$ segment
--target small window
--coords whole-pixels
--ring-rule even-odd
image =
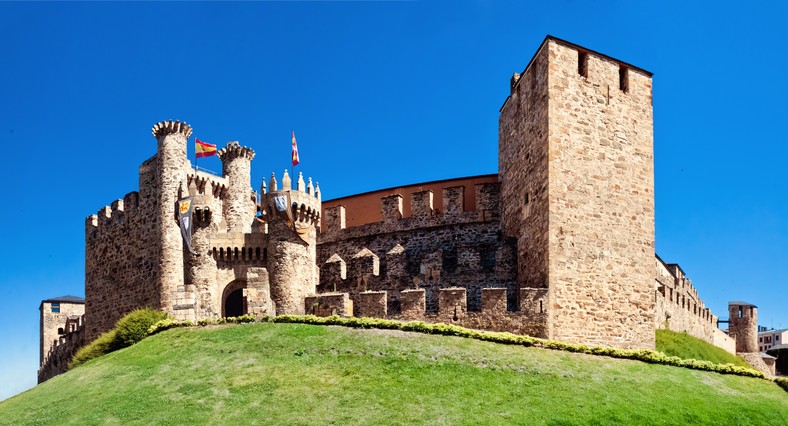
[[[530,209],[531,211],[530,202],[530,197],[529,193],[526,193],[524,197],[524,199],[523,218],[528,218],[530,215]]]
[[[625,93],[627,93],[629,89],[628,78],[628,68],[624,67],[621,67],[619,71],[619,76],[620,90]]]
[[[60,335],[64,334],[64,329],[61,327],[62,328],[58,328],[58,334]]]
[[[583,52],[579,51],[578,54],[578,74],[583,77],[588,77],[588,57],[587,52]]]
[[[60,303],[52,303],[51,306],[51,312],[54,313],[60,313]]]

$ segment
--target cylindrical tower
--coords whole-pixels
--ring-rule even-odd
[[[273,190],[265,195],[268,227],[268,266],[271,297],[275,304],[276,314],[305,314],[304,297],[315,292],[319,277],[316,266],[316,236],[320,218],[321,202],[312,190],[308,190],[299,184],[295,190],[291,190],[288,184],[280,191]],[[289,183],[290,179],[286,171],[282,183]]]
[[[746,302],[729,302],[729,335],[736,339],[736,353],[754,353],[759,352],[757,333],[757,306],[751,304]]]
[[[224,202],[224,216],[230,232],[238,232],[249,233],[256,213],[256,204],[252,197],[253,192],[251,187],[250,164],[255,155],[254,151],[247,147],[243,147],[237,142],[227,142],[227,146],[217,152],[223,164],[223,175],[228,181],[229,190]]]
[[[158,210],[158,244],[160,264],[158,281],[160,308],[168,312],[172,312],[172,304],[173,293],[179,285],[184,284],[184,272],[183,243],[176,216],[176,204],[181,183],[185,181],[186,174],[188,167],[186,143],[192,132],[192,128],[185,123],[173,120],[156,123],[151,130],[158,142],[158,152],[156,160],[156,174]]]

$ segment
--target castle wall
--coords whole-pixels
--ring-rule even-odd
[[[445,205],[444,212],[435,212],[431,190],[411,193],[406,203],[399,194],[390,195],[379,201],[382,221],[355,227],[344,227],[340,218],[345,215],[344,206],[328,207],[318,240],[317,260],[320,270],[319,293],[347,292],[354,301],[364,292],[387,292],[387,312],[392,316],[402,312],[402,292],[413,289],[425,291],[425,311],[434,313],[438,312],[440,289],[454,287],[463,288],[468,294],[467,310],[481,311],[483,288],[505,288],[504,300],[512,311],[517,309],[516,265],[513,240],[501,240],[499,214],[499,186],[496,182],[475,185],[474,197],[477,203],[465,212],[464,187],[443,188],[441,192]],[[412,214],[409,218],[401,217],[404,204],[408,204]]]
[[[504,331],[524,335],[537,336],[545,334],[546,314],[534,315],[522,310],[508,311],[506,300],[507,288],[486,288],[481,291],[481,309],[477,311],[468,311],[469,299],[465,288],[455,287],[438,289],[438,298],[437,310],[430,312],[425,309],[425,289],[409,289],[401,292],[401,310],[396,313],[385,313],[386,292],[362,292],[352,299],[348,293],[339,292],[323,293],[305,298],[306,312],[320,316],[339,315],[348,316],[386,318],[404,321],[422,321],[432,323],[445,323],[469,328],[493,331]],[[371,311],[376,311],[378,315],[366,315]]]
[[[84,316],[78,316],[74,319],[67,322],[65,318],[59,326],[67,326],[70,331],[59,336],[49,347],[48,351],[42,357],[42,361],[38,373],[38,383],[41,383],[57,375],[67,371],[72,358],[76,353],[86,342],[85,337]]]
[[[501,109],[499,119],[499,141],[498,166],[501,185],[501,229],[504,236],[516,239],[518,264],[517,277],[517,288],[548,288],[548,259],[549,225],[548,192],[550,182],[548,174],[548,48],[544,43],[521,75],[516,75],[512,78],[511,93]]]
[[[689,279],[685,277],[683,272],[676,264],[666,265],[660,259],[656,257],[656,288],[654,292],[655,302],[655,328],[660,329],[667,329],[679,332],[686,332],[690,335],[722,348],[735,355],[736,340],[728,335],[717,327],[718,317],[707,308]]]
[[[397,194],[404,199],[402,216],[407,218],[413,216],[409,199],[411,193],[418,192],[431,191],[433,195],[433,207],[435,211],[443,211],[443,204],[442,189],[446,187],[457,187],[461,186],[465,188],[464,210],[469,211],[474,209],[476,202],[474,189],[476,185],[486,183],[494,183],[498,181],[498,174],[467,177],[420,183],[399,187],[378,190],[325,201],[322,204],[324,216],[326,211],[340,205],[345,207],[347,216],[346,223],[348,227],[352,227],[382,221],[381,211],[377,208],[368,206],[377,206],[380,199],[386,196]]]
[[[146,306],[158,309],[162,308],[159,289],[156,285],[159,275],[159,248],[157,184],[155,174],[155,157],[143,163],[140,169],[140,191],[129,193],[123,198],[100,210],[99,214],[88,217],[86,224],[85,285],[85,317],[87,341],[91,341],[114,326],[115,322],[131,310]]]

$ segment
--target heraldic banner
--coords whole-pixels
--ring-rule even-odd
[[[178,220],[180,227],[181,233],[187,248],[192,255],[199,255],[193,249],[191,240],[193,225],[192,215],[193,213],[193,203],[194,197],[188,197],[177,200]]]

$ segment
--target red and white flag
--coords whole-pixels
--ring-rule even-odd
[[[212,144],[201,141],[197,138],[195,138],[195,154],[196,158],[202,158],[210,156],[214,156],[217,155],[217,149],[215,144]]]
[[[299,162],[299,157],[295,134],[293,130],[292,132],[292,165],[295,166],[300,163]]]

